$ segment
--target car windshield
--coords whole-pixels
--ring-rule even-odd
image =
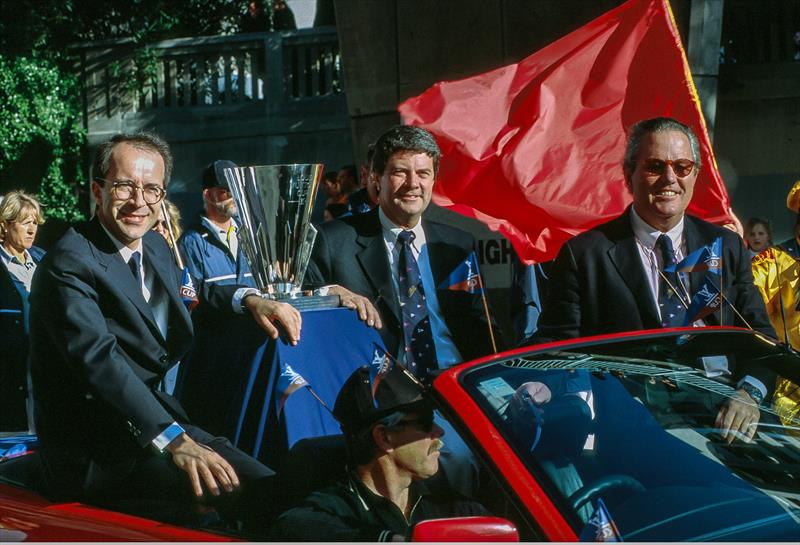
[[[462,375],[462,384],[478,402],[537,480],[556,498],[579,534],[606,519],[605,531],[618,532],[623,540],[698,541],[749,541],[796,540],[800,535],[800,420],[771,402],[762,406],[755,436],[749,441],[739,435],[730,445],[714,425],[720,407],[729,402],[738,384],[731,377],[768,368],[795,381],[786,383],[797,392],[800,358],[757,334],[730,331],[666,336],[656,335],[537,353],[477,367]]]

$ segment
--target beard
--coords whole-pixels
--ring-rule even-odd
[[[235,202],[232,198],[225,201],[219,202],[211,203],[212,207],[220,214],[228,218],[232,218],[236,215],[237,211]]]

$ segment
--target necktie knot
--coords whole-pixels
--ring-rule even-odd
[[[413,231],[407,230],[402,230],[398,235],[398,240],[405,245],[410,244],[415,240],[415,235]]]
[[[676,264],[676,259],[672,241],[666,234],[662,234],[657,238],[656,245],[659,247],[664,267],[670,266]]]
[[[128,264],[135,280],[139,283],[141,283],[141,272],[140,274],[141,266],[141,256],[140,252],[136,251],[131,254]]]

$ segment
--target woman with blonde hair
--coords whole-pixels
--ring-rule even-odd
[[[28,302],[33,274],[45,251],[33,245],[39,225],[45,222],[40,204],[35,197],[21,190],[8,192],[0,203],[0,346],[4,355],[0,359],[0,431],[17,431],[32,429],[26,408],[28,393],[27,357],[28,353]]]
[[[164,198],[163,202],[167,212],[168,218],[164,218],[163,207],[159,214],[159,220],[152,229],[163,236],[171,247],[174,245],[169,235],[168,224],[172,230],[172,234],[175,242],[179,239],[182,233],[180,212],[177,206],[172,202]]]

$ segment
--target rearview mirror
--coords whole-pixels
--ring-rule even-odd
[[[419,522],[414,528],[412,534],[412,541],[417,542],[519,542],[519,534],[514,524],[507,520],[499,517],[477,516],[475,517],[466,517],[435,519]]]

